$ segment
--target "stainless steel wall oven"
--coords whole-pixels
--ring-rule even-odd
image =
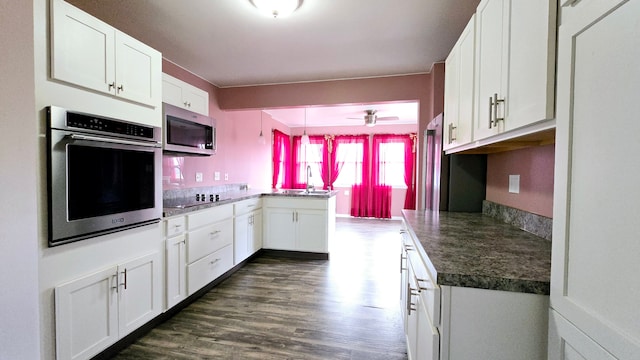
[[[47,141],[48,145],[48,235],[49,247],[160,221],[162,214],[161,156],[161,128],[71,111],[52,106],[46,108],[48,131]]]

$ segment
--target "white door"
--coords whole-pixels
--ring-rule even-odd
[[[161,312],[161,285],[160,256],[158,252],[157,252],[138,258],[118,266],[119,288],[119,297],[118,310],[119,318],[118,322],[119,328],[119,336],[123,337],[152,319]]]
[[[300,209],[296,211],[297,233],[297,251],[318,252],[324,253],[328,251],[327,238],[327,210],[318,210]]]
[[[635,137],[640,131],[640,97],[640,20],[640,1],[563,1],[558,50],[558,92],[552,257],[551,306],[561,316],[615,357],[621,359],[637,359],[640,352],[640,278],[637,274],[640,249],[638,222],[640,215],[640,169],[638,158],[640,143]],[[571,343],[568,333],[560,327],[549,332],[557,332],[560,339],[550,339],[550,358],[572,358],[561,354],[570,345],[587,360],[603,358],[580,342]]]
[[[264,247],[269,249],[290,250],[296,250],[295,210],[290,208],[265,208],[265,229],[266,231],[264,243]]]
[[[115,31],[112,27],[61,0],[53,0],[52,5],[52,20],[51,71],[53,78],[82,86],[93,90],[115,94],[115,72],[114,53]]]
[[[160,105],[161,101],[160,87],[161,75],[161,57],[160,53],[148,46],[125,34],[120,32],[116,32],[115,40],[116,82],[116,94],[127,99],[149,105],[154,106]]]
[[[171,308],[185,298],[187,293],[186,278],[186,244],[185,235],[181,233],[181,235],[173,237],[167,239],[166,248],[166,295],[167,309]]]
[[[65,359],[87,359],[98,353],[118,340],[117,268],[112,267],[59,286],[55,288],[56,358],[60,360]]]

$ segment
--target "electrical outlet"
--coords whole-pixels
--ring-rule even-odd
[[[195,178],[196,182],[202,182],[203,180],[203,173],[199,172],[197,172]]]
[[[520,175],[509,175],[509,193],[519,193],[520,177]]]
[[[214,179],[215,181],[219,181],[220,179],[220,173],[221,172],[218,171],[214,172]]]
[[[224,179],[225,181],[229,180],[229,176],[228,173],[225,173],[224,175]]]

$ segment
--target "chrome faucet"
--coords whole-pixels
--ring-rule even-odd
[[[312,176],[311,170],[311,166],[309,165],[307,165],[306,170],[306,180],[305,178],[306,185],[306,192],[310,192],[309,191],[314,189],[314,186],[311,184],[309,184],[309,180]]]

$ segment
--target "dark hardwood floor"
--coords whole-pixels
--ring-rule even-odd
[[[338,218],[336,236],[330,243],[330,260],[302,260],[263,255],[256,258],[202,297],[119,353],[114,359],[368,359],[407,359],[405,343],[399,308],[399,221]]]

